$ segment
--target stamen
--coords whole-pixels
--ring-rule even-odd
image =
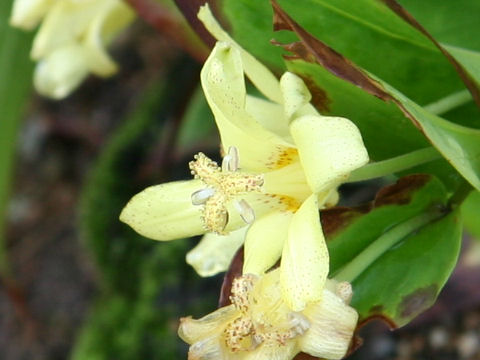
[[[230,165],[231,157],[230,155],[227,155],[223,158],[222,163],[222,172],[230,171],[229,170]]]
[[[234,172],[238,170],[239,166],[239,157],[238,150],[235,146],[230,146],[228,152],[228,154],[223,158],[222,165],[222,171],[229,171]]]
[[[250,274],[246,274],[233,280],[232,285],[230,300],[238,310],[245,314],[248,312],[249,306],[249,301],[248,296],[255,284],[258,279],[256,275]]]
[[[191,200],[193,205],[202,205],[206,203],[208,199],[212,197],[215,193],[215,189],[206,187],[200,190],[194,192],[191,196]]]
[[[242,219],[245,223],[250,224],[254,222],[255,218],[255,214],[253,208],[243,199],[233,202],[236,209],[239,213]]]
[[[229,147],[228,155],[230,156],[229,166],[229,170],[232,171],[237,171],[239,167],[239,153],[237,148],[233,146]]]
[[[253,174],[238,172],[239,164],[239,157],[237,148],[232,146],[223,160],[221,170],[216,162],[210,159],[202,153],[197,154],[189,164],[192,173],[196,179],[200,179],[207,187],[196,192],[191,195],[193,205],[203,205],[203,219],[206,230],[220,234],[226,234],[225,229],[228,222],[229,215],[227,211],[228,202],[234,201],[234,205],[240,213],[242,219],[247,223],[252,223],[255,219],[255,215],[253,210],[248,203],[243,200],[235,201],[235,198],[240,195],[251,192],[261,192],[264,181],[264,174]]]

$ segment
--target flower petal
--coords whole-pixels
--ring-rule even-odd
[[[51,8],[43,21],[41,26],[34,40],[31,55],[33,59],[39,59],[47,55],[53,51],[77,40],[84,32],[100,7],[105,2],[93,1],[57,1]]]
[[[294,214],[288,230],[288,237],[283,250],[280,271],[280,278],[284,299],[288,306],[294,311],[302,311],[308,303],[313,301],[317,301],[321,299],[323,289],[329,269],[329,256],[320,222],[316,195],[312,194],[302,205],[298,211]]]
[[[306,181],[305,174],[298,158],[298,155],[295,151],[290,154],[291,163],[272,171],[264,172],[264,184],[263,188],[267,193],[290,196],[296,199],[300,202],[298,205],[311,195],[312,192]]]
[[[240,359],[245,360],[289,360],[294,358],[294,357],[299,351],[295,345],[295,341],[287,341],[285,345],[267,343],[260,346],[254,350],[246,353],[243,355],[245,356]]]
[[[271,132],[279,136],[293,147],[295,146],[290,134],[289,123],[284,114],[284,110],[282,105],[247,94],[245,106],[247,113],[254,117],[255,120],[265,128]]]
[[[192,266],[201,277],[208,277],[227,270],[235,253],[244,242],[246,232],[248,227],[245,226],[237,230],[231,232],[227,235],[218,235],[213,233],[209,233],[203,236],[201,240],[193,249],[189,251],[186,257],[186,262]]]
[[[197,342],[191,345],[188,352],[188,360],[210,360],[227,359],[228,357],[227,349],[223,345],[219,336],[217,335],[210,336],[212,337],[203,338]]]
[[[109,1],[100,10],[92,20],[89,26],[83,42],[89,58],[90,70],[97,75],[102,76],[110,76],[117,70],[117,66],[106,51],[105,48],[112,40],[117,35],[119,31],[125,28],[134,18],[134,13],[126,4],[121,1]]]
[[[222,144],[225,150],[234,145],[238,149],[240,157],[240,167],[253,171],[263,172],[267,168],[272,167],[281,156],[291,146],[280,137],[262,127],[245,109],[245,101],[246,93],[244,80],[242,60],[238,49],[230,44],[223,42],[218,42],[206,62],[201,72],[201,81],[206,98],[213,113],[220,133]]]
[[[82,81],[87,76],[89,71],[86,57],[84,49],[80,46],[75,44],[71,44],[58,49],[54,51],[40,61],[35,68],[34,79],[34,83],[35,87],[40,94],[55,99],[60,99],[65,97],[71,93]]]
[[[282,92],[285,117],[288,121],[296,117],[300,117],[302,115],[318,115],[318,114],[314,107],[310,104],[311,96],[310,92],[301,78],[290,72],[285,72],[280,79],[280,84]]]
[[[287,212],[276,211],[260,218],[253,223],[247,233],[245,241],[245,256],[243,270],[244,275],[248,273],[259,275],[263,274],[266,270],[270,269],[280,258],[290,223],[293,213]]]
[[[191,317],[181,318],[178,333],[181,339],[190,344],[196,343],[202,339],[217,334],[221,334],[221,333],[228,322],[240,315],[239,311],[232,305],[222,307],[211,313],[199,319],[192,319]]]
[[[341,182],[345,181],[351,171],[364,165],[368,162],[368,154],[358,129],[350,120],[343,118],[306,115],[296,119],[291,123],[290,130],[299,152],[300,160],[304,169],[308,182],[313,192],[320,192],[336,185]]]
[[[237,198],[243,200],[254,210],[254,220],[259,219],[273,212],[284,211],[295,211],[299,208],[300,204],[296,199],[286,196],[282,196],[260,193],[248,193]],[[225,230],[228,231],[232,231],[238,229],[246,224],[239,213],[238,209],[234,206],[234,200],[227,205],[229,215],[228,219],[228,223]]]
[[[142,235],[157,240],[169,240],[188,237],[201,234],[205,232],[201,218],[201,207],[192,205],[191,196],[194,192],[202,188],[202,184],[200,180],[192,180],[188,181],[178,181],[154,186],[147,188],[133,197],[121,212],[120,220],[128,224],[136,231]]]
[[[254,85],[269,99],[278,103],[282,103],[282,96],[277,78],[261,63],[254,57],[246,51],[229,36],[221,27],[213,16],[207,3],[199,9],[198,17],[203,23],[207,29],[217,40],[229,43],[238,49],[245,69],[245,72]]]
[[[357,312],[352,308],[344,303],[342,299],[326,288],[323,292],[322,300],[307,307],[303,313],[310,321],[311,325],[310,329],[299,339],[299,345],[301,350],[313,356],[328,359],[342,359],[345,355],[349,347],[350,342],[357,324],[358,316]]]
[[[27,30],[33,29],[40,21],[50,8],[55,1],[56,0],[15,0],[13,4],[12,14],[10,20],[10,25],[17,27]]]

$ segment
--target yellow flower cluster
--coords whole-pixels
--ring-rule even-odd
[[[243,276],[234,281],[230,306],[225,307],[199,320],[183,319],[179,331],[181,337],[191,345],[189,359],[290,359],[300,351],[327,359],[341,359],[346,353],[357,322],[357,312],[348,305],[352,293],[349,283],[337,283],[327,279],[329,268],[329,256],[319,218],[319,210],[334,205],[338,199],[337,187],[347,179],[351,171],[366,164],[369,159],[359,131],[352,122],[344,118],[323,116],[310,104],[311,94],[301,78],[287,71],[279,80],[264,66],[242,48],[220,27],[205,5],[200,11],[199,17],[210,32],[218,41],[201,72],[202,87],[219,129],[224,157],[220,165],[200,152],[189,165],[195,179],[187,181],[178,181],[150,187],[133,197],[122,212],[120,219],[145,236],[163,241],[205,234],[199,245],[187,255],[187,260],[202,276],[209,276],[226,269],[235,251],[244,243]],[[246,91],[245,74],[264,97],[249,96]],[[271,271],[280,258],[280,268]]]

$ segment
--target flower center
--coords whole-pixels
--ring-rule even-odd
[[[192,174],[197,179],[202,180],[206,187],[193,193],[192,196],[192,205],[203,205],[203,220],[207,230],[220,234],[225,234],[225,228],[228,222],[229,217],[227,205],[230,201],[234,200],[233,204],[243,220],[247,223],[252,223],[255,218],[254,211],[244,199],[234,199],[240,195],[252,192],[260,192],[264,181],[263,175],[258,175],[241,172],[238,171],[239,167],[239,161],[238,150],[234,147],[230,147],[227,155],[224,157],[221,169],[215,162],[202,153],[195,155],[193,160],[189,164]]]
[[[279,293],[270,293],[263,299],[261,295],[256,294],[255,287],[258,280],[257,276],[251,274],[247,274],[234,280],[232,284],[232,295],[230,299],[232,303],[241,315],[227,325],[224,331],[225,344],[231,352],[250,351],[262,344],[273,346],[285,346],[288,341],[304,334],[310,327],[310,323],[306,317],[300,312],[292,312],[283,302]],[[278,289],[278,286],[269,288],[274,288]],[[260,293],[265,290],[261,288]]]

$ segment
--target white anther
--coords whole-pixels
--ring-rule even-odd
[[[238,201],[234,201],[234,205],[236,209],[239,213],[242,219],[245,223],[250,224],[254,222],[255,218],[255,214],[253,208],[243,199],[242,199]]]
[[[208,199],[215,194],[215,190],[216,189],[207,187],[200,190],[194,192],[191,196],[191,200],[193,205],[201,205],[205,204]]]
[[[223,157],[222,164],[222,172],[225,172],[229,170],[231,158],[230,155],[227,155]]]
[[[228,152],[228,154],[223,158],[222,165],[222,171],[229,171],[233,172],[238,170],[239,166],[239,155],[238,150],[235,146],[230,146]]]

